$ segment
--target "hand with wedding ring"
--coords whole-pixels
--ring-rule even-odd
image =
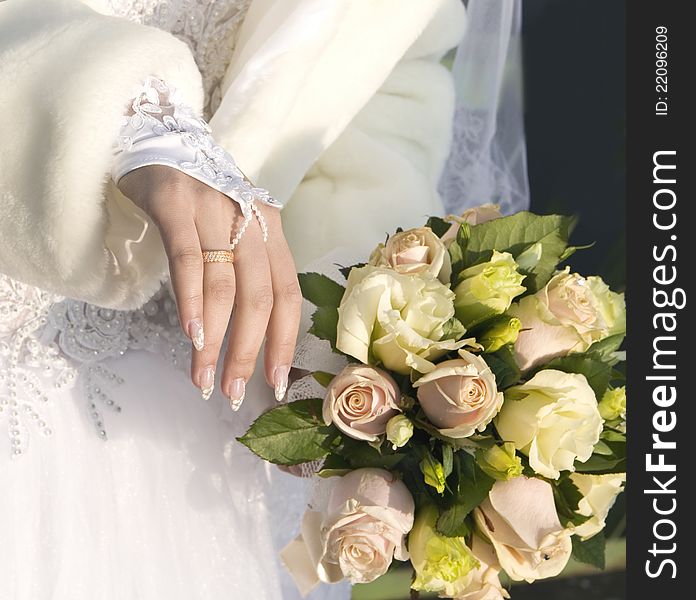
[[[150,216],[159,229],[169,261],[172,284],[181,324],[194,346],[190,376],[207,400],[214,388],[216,366],[225,334],[231,322],[231,328],[220,385],[233,410],[237,410],[244,399],[245,387],[253,372],[261,346],[266,338],[264,362],[266,379],[279,401],[285,396],[300,318],[301,295],[293,259],[282,230],[280,210],[259,203],[259,209],[268,226],[268,242],[264,238],[258,219],[253,219],[232,254],[228,254],[231,239],[243,221],[240,206],[225,195],[179,170],[164,165],[151,165],[135,169],[120,179],[119,189]],[[211,251],[223,251],[217,254],[204,254]]]

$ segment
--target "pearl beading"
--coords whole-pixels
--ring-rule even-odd
[[[101,364],[106,359],[121,356],[131,349],[142,349],[165,356],[173,367],[185,369],[190,361],[190,342],[180,329],[174,301],[164,288],[143,307],[135,311],[117,311],[62,298],[0,275],[0,424],[6,422],[10,453],[13,458],[19,458],[28,451],[32,430],[49,437],[52,431],[47,414],[56,407],[58,393],[79,383],[78,397],[83,402],[85,412],[98,436],[105,441],[108,437],[104,410],[117,415],[122,409],[113,398],[112,390],[125,381]]]
[[[117,183],[126,174],[140,167],[157,164],[178,169],[227,196],[239,205],[244,219],[238,231],[230,240],[231,249],[235,248],[255,215],[260,225],[265,242],[268,238],[268,229],[264,216],[257,206],[257,202],[276,208],[283,208],[265,189],[253,186],[239,168],[231,155],[214,141],[210,127],[204,120],[196,116],[191,108],[178,100],[176,90],[171,89],[164,81],[149,76],[131,103],[132,114],[126,115],[116,145],[112,167],[112,178]]]

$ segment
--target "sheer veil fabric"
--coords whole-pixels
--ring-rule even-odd
[[[529,198],[523,116],[523,95],[521,52],[521,29],[522,9],[521,0],[469,0],[467,4],[468,21],[465,35],[455,54],[452,70],[455,80],[456,106],[451,150],[439,187],[447,213],[459,214],[469,207],[488,202],[499,203],[504,214],[511,214],[529,208]]]

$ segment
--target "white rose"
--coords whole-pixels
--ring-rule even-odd
[[[454,293],[436,279],[401,274],[393,270],[382,267],[368,266],[351,270],[339,311],[336,348],[364,363],[381,362],[387,369],[403,374],[409,374],[412,369],[422,373],[431,371],[434,367],[433,361],[448,352],[462,347],[466,342],[447,339],[448,327],[454,323]],[[464,330],[460,327],[459,338]]]
[[[570,557],[572,549],[570,533],[561,526],[555,507],[552,488],[549,483],[539,479],[521,476],[514,479],[496,482],[483,503],[474,510],[474,518],[479,529],[490,541],[494,548],[500,565],[512,580],[529,582],[558,575],[566,565]]]
[[[604,529],[606,524],[605,520],[618,495],[622,492],[626,477],[626,473],[596,475],[588,474],[573,473],[570,477],[572,481],[578,488],[583,497],[579,504],[577,513],[590,518],[579,526],[574,527],[573,532],[584,540],[589,539]]]
[[[392,443],[392,447],[395,451],[398,448],[402,447],[412,438],[414,431],[414,426],[412,421],[406,416],[400,414],[392,417],[386,424],[386,436],[388,441]]]
[[[566,269],[555,275],[543,289],[511,306],[508,313],[521,320],[522,328],[514,345],[516,361],[523,371],[559,356],[585,351],[594,343],[610,336],[625,333],[625,303],[623,295],[611,291],[599,277],[585,278]]]
[[[414,516],[414,501],[405,484],[383,469],[357,469],[336,480],[333,484],[325,511],[307,510],[302,521],[301,535],[282,550],[281,557],[304,596],[320,581],[331,583],[347,578],[353,583],[369,583],[386,572],[393,559],[407,560],[406,536],[413,526]]]
[[[595,394],[583,375],[551,370],[542,370],[526,383],[507,390],[505,402],[495,421],[496,428],[502,439],[514,443],[516,448],[529,457],[529,463],[537,474],[556,480],[563,470],[574,471],[574,461],[586,462],[590,457],[602,431],[603,421],[599,413]]]
[[[387,266],[402,274],[413,274],[428,273],[435,277],[439,278],[442,283],[449,283],[451,272],[451,260],[446,247],[439,237],[435,235],[429,227],[421,227],[407,230],[397,233],[390,237],[385,244],[380,244],[372,254],[369,263],[374,266]]]

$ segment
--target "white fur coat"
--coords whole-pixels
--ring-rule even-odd
[[[285,230],[299,266],[340,244],[367,250],[397,225],[410,226],[441,210],[435,187],[448,150],[454,94],[449,74],[438,62],[446,50],[460,42],[465,14],[460,0],[254,0],[244,23],[224,83],[225,95],[211,123],[216,140],[230,151],[248,175],[282,201],[289,201],[284,213]],[[147,75],[156,75],[181,90],[184,100],[199,110],[203,100],[200,75],[186,44],[164,32],[98,13],[100,0],[8,0],[0,3],[0,273],[57,293],[116,308],[132,308],[145,302],[168,274],[159,234],[145,216],[117,190],[108,176],[113,146],[127,101]]]

